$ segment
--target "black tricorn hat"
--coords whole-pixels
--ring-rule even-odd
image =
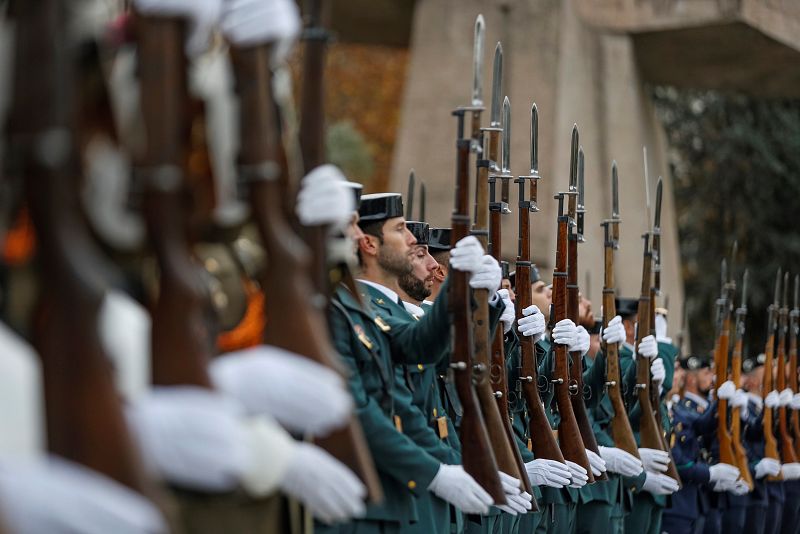
[[[415,221],[407,221],[406,224],[407,229],[412,233],[416,239],[416,245],[429,245],[429,224],[427,223]]]
[[[360,210],[361,198],[363,189],[363,185],[359,183],[355,182],[348,181],[344,184],[353,191],[355,203],[354,204],[356,212]]]
[[[359,224],[363,224],[382,221],[392,218],[404,216],[402,197],[399,193],[379,193],[361,196],[361,202],[359,208]]]
[[[743,359],[742,364],[742,371],[745,373],[749,373],[759,367],[764,365],[766,358],[766,354],[762,353],[757,356]]]
[[[615,305],[617,314],[624,318],[634,315],[638,312],[638,299],[624,298],[620,297],[615,299]]]
[[[538,281],[542,280],[539,270],[536,264],[531,264],[530,273],[530,283],[532,284]],[[509,279],[512,286],[516,284],[516,271],[509,272]]]
[[[599,334],[602,329],[603,322],[601,318],[594,318],[594,323],[592,327],[588,332],[590,334]]]
[[[510,271],[509,273],[510,266],[508,261],[500,261],[502,279],[509,279],[510,281]]]
[[[451,239],[451,228],[429,228],[428,248],[432,252],[448,251],[452,248]]]
[[[693,355],[688,357],[680,358],[679,361],[680,367],[688,371],[693,371],[705,368],[711,368],[711,359],[707,356],[697,356]]]

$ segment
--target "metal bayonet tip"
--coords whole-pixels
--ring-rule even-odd
[[[618,219],[620,214],[619,209],[619,189],[618,168],[617,163],[614,159],[612,162],[612,219]]]
[[[787,271],[784,275],[783,295],[783,299],[782,304],[784,308],[788,308],[788,292],[790,276],[790,273]]]
[[[419,221],[424,222],[426,221],[426,186],[423,181],[420,186],[420,200],[419,217]]]
[[[584,204],[584,152],[582,146],[580,146],[578,152],[578,180],[577,187],[578,191],[577,206],[579,210],[584,210]]]
[[[498,41],[495,49],[493,66],[492,89],[492,97],[490,115],[490,124],[493,128],[500,126],[502,102],[501,103],[502,94],[503,51],[502,43]]]
[[[473,69],[473,80],[472,105],[478,107],[483,106],[482,82],[483,74],[483,48],[485,29],[485,22],[482,14],[479,14],[476,19],[474,30]]]
[[[647,224],[649,225],[651,218],[650,190],[649,181],[647,150],[646,146],[643,146],[644,177],[645,184],[646,200],[646,208]]]
[[[534,102],[531,107],[530,116],[530,140],[531,144],[530,149],[530,157],[531,175],[536,175],[538,172],[538,108],[536,103]]]
[[[508,96],[505,96],[503,102],[503,121],[502,128],[503,126],[502,147],[502,160],[501,171],[504,175],[510,172],[510,103]]]
[[[570,163],[569,186],[569,191],[576,191],[577,187],[577,171],[578,159],[579,137],[578,127],[576,123],[573,126],[571,136],[571,152]]]
[[[727,260],[723,258],[721,261],[721,267],[720,274],[721,286],[724,292],[725,285],[727,284],[728,280]]]
[[[748,269],[745,269],[742,276],[741,307],[746,308],[747,299],[748,283],[749,273]]]
[[[776,275],[773,304],[775,307],[779,306],[781,278],[782,278],[782,270],[783,269],[779,268]]]
[[[654,229],[660,229],[660,228],[662,197],[663,181],[659,175],[656,189],[655,212],[654,225]]]
[[[731,251],[731,281],[733,281],[735,275],[734,271],[734,267],[736,260],[738,252],[738,240],[734,240]]]
[[[796,311],[800,306],[800,275],[796,275],[794,282],[794,298],[793,307]]]
[[[409,172],[407,195],[406,202],[406,211],[405,216],[407,220],[413,220],[413,210],[415,191],[415,172],[413,168]]]

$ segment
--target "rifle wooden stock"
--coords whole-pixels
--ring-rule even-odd
[[[98,336],[98,315],[106,289],[99,267],[103,260],[80,213],[80,204],[75,177],[79,172],[73,99],[75,86],[73,49],[67,39],[67,3],[53,0],[18,1],[12,6],[15,22],[13,97],[8,137],[19,176],[23,177],[27,202],[35,229],[39,255],[40,299],[32,328],[33,343],[42,360],[47,442],[50,451],[95,470],[143,494],[149,493],[138,455],[128,432],[119,396],[114,388],[111,365]]]
[[[754,481],[748,463],[746,451],[742,444],[741,429],[740,408],[735,407],[731,409],[731,438],[736,466],[740,469],[741,477],[747,484],[752,491],[754,485]],[[732,375],[732,379],[737,388],[741,386],[741,370],[745,313],[744,307],[737,311],[737,316],[735,330],[735,341],[731,359]]]
[[[765,349],[765,356],[763,386],[762,395],[765,399],[767,395],[773,388],[773,364],[775,348],[775,321],[772,316],[776,313],[770,310],[770,316],[768,330],[768,337]],[[778,451],[778,446],[774,431],[773,409],[764,404],[762,422],[765,444],[765,457],[780,461],[780,457]],[[782,480],[781,474],[774,476],[769,476],[767,480],[774,481]]]
[[[788,329],[788,310],[785,305],[779,312],[779,328],[777,358],[777,391],[783,391],[786,387],[786,333]],[[787,409],[784,405],[778,408],[778,424],[780,440],[781,463],[793,463],[797,462],[797,458],[795,454],[794,445],[789,427],[788,428]],[[785,281],[788,286],[788,274]]]
[[[722,312],[721,328],[715,344],[714,355],[716,371],[716,383],[718,388],[728,379],[728,356],[730,321],[728,313],[729,305],[725,303]],[[718,414],[717,437],[719,445],[719,461],[732,465],[738,465],[733,450],[731,434],[728,427],[729,423],[728,404],[727,399],[718,398]]]
[[[789,386],[794,393],[798,393],[798,368],[797,355],[798,351],[797,346],[798,326],[799,328],[798,320],[800,316],[800,311],[796,308],[790,312],[789,340],[789,365],[790,369],[789,374]],[[800,415],[797,410],[792,410],[791,415],[791,426],[794,438],[795,454],[800,459]]]
[[[307,357],[330,368],[341,370],[343,366],[326,336],[325,321],[320,309],[313,306],[306,297],[313,293],[308,274],[309,256],[307,247],[295,233],[284,216],[283,204],[284,194],[280,176],[287,172],[286,154],[280,143],[278,113],[273,98],[269,66],[270,46],[265,45],[249,48],[232,48],[231,52],[241,113],[239,160],[242,174],[248,185],[252,216],[270,260],[261,280],[265,296],[265,313],[267,318],[264,341]],[[373,502],[382,500],[382,490],[361,428],[354,416],[346,426],[318,439],[317,443],[354,471],[365,484]]]
[[[587,470],[589,484],[595,481],[593,476],[584,444],[573,409],[570,390],[569,354],[566,345],[554,343],[555,362],[554,385],[556,400],[560,417],[558,428],[559,446],[565,459],[574,462]],[[554,313],[554,324],[567,318],[567,281],[568,231],[569,217],[561,214],[558,218],[557,237],[557,246],[555,268],[553,275],[553,293],[552,298]]]
[[[451,366],[454,370],[454,381],[463,410],[463,414],[459,431],[464,469],[491,495],[497,504],[505,504],[505,496],[499,479],[497,463],[479,402],[480,393],[476,393],[473,383],[473,366],[474,334],[472,326],[468,273],[453,269],[450,274],[451,280],[449,299],[450,312],[452,316],[451,335],[453,349]],[[469,159],[471,140],[463,137],[463,110],[458,110],[456,114],[459,122],[457,148],[455,203],[452,219],[452,233],[451,242],[455,243],[469,234]]]

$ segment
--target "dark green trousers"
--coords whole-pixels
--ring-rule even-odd
[[[395,522],[374,520],[358,520],[342,525],[327,526],[315,523],[314,534],[399,534],[402,530],[399,522]]]
[[[576,511],[577,506],[576,503],[558,503],[547,505],[542,513],[543,517],[535,531],[538,534],[552,533],[553,534],[572,533],[575,527]]]
[[[634,503],[633,508],[629,514],[625,519],[625,533],[660,534],[661,521],[663,508],[655,503],[649,495],[644,493],[639,493],[634,496]]]

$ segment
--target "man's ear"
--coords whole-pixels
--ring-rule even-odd
[[[434,271],[434,277],[436,281],[442,283],[446,278],[448,274],[448,268],[442,264],[438,264]]]
[[[379,240],[376,236],[365,234],[358,242],[358,248],[362,255],[367,256],[371,256],[373,257],[378,255]]]

